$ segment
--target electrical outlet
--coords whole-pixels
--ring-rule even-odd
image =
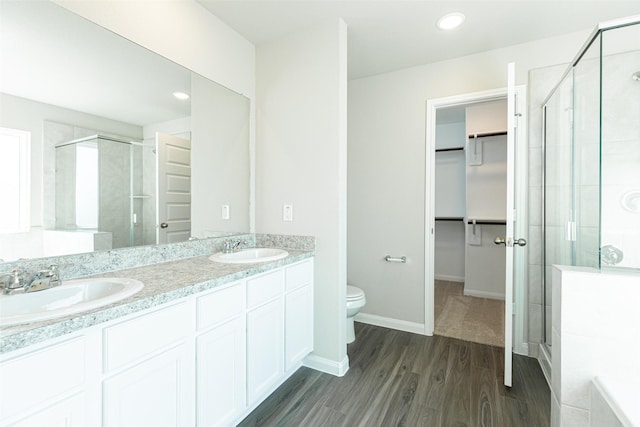
[[[283,221],[289,221],[289,222],[293,221],[293,205],[283,205]]]
[[[230,206],[228,205],[222,205],[222,219],[225,220],[229,220],[230,218]]]

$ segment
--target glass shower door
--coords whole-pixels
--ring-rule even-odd
[[[563,80],[545,106],[544,111],[544,132],[545,136],[544,151],[544,210],[543,215],[544,227],[544,280],[543,299],[544,303],[543,318],[544,343],[550,348],[552,343],[551,318],[551,283],[552,265],[557,264],[569,265],[574,264],[575,244],[575,208],[573,188],[573,135],[572,131],[573,113],[573,76],[570,72]]]

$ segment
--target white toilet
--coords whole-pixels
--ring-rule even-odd
[[[348,285],[347,288],[347,328],[346,332],[347,344],[351,343],[355,341],[354,318],[359,311],[365,306],[366,302],[365,295],[362,289],[357,287]]]

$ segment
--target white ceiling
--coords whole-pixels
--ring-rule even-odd
[[[373,75],[423,64],[430,63],[581,30],[589,31],[602,21],[640,14],[640,0],[615,1],[543,0],[476,1],[386,0],[331,1],[290,0],[286,1],[253,0],[197,0],[207,9],[250,41],[257,45],[325,23],[331,19],[343,18],[348,26],[348,66],[350,79]],[[435,23],[440,16],[453,10],[467,15],[464,26],[451,32],[444,32],[436,28]]]

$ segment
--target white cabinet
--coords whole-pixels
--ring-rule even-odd
[[[190,303],[182,302],[112,326],[106,327],[103,334],[104,338],[105,370],[108,376],[103,382],[103,426],[181,426],[193,424],[193,413],[192,406],[194,390],[193,367],[193,344],[188,340],[191,323]]]
[[[285,300],[285,371],[289,372],[298,368],[305,356],[313,351],[313,262],[309,260],[285,268],[286,291]]]
[[[0,425],[25,427],[46,425],[57,426],[224,426],[236,424],[300,366],[305,356],[313,351],[313,259],[308,259],[211,290],[84,330],[71,337],[36,345],[0,357]]]
[[[193,386],[193,381],[190,375],[190,354],[185,343],[164,351],[158,355],[146,360],[123,372],[105,380],[103,390],[103,426],[130,426],[181,426],[192,425],[190,390]]]
[[[85,409],[86,396],[85,391],[87,349],[84,337],[78,337],[26,352],[0,363],[0,425],[24,426],[44,424],[48,425],[81,426],[88,424]]]
[[[198,327],[207,331],[197,337],[197,346],[196,357],[197,361],[196,392],[197,426],[229,426],[242,414],[246,407],[246,332],[244,283],[238,283],[228,288],[198,298]]]
[[[262,397],[274,387],[280,380],[284,371],[283,306],[282,297],[281,296],[261,306],[247,312],[247,388],[249,405],[255,403],[257,399]]]
[[[284,370],[284,307],[283,303],[284,281],[283,271],[281,269],[247,280],[247,390],[248,404],[251,405],[273,388],[282,377]]]
[[[302,361],[313,349],[313,286],[305,286],[286,295],[285,305],[286,309],[285,314],[286,323],[285,332],[286,341],[285,350],[285,370],[289,371],[297,369],[300,365]]]
[[[8,424],[7,427],[40,427],[44,426],[51,427],[84,427],[88,425],[86,418],[85,407],[85,397],[84,393],[80,393],[64,399],[40,411],[30,415],[29,417],[15,423]]]

